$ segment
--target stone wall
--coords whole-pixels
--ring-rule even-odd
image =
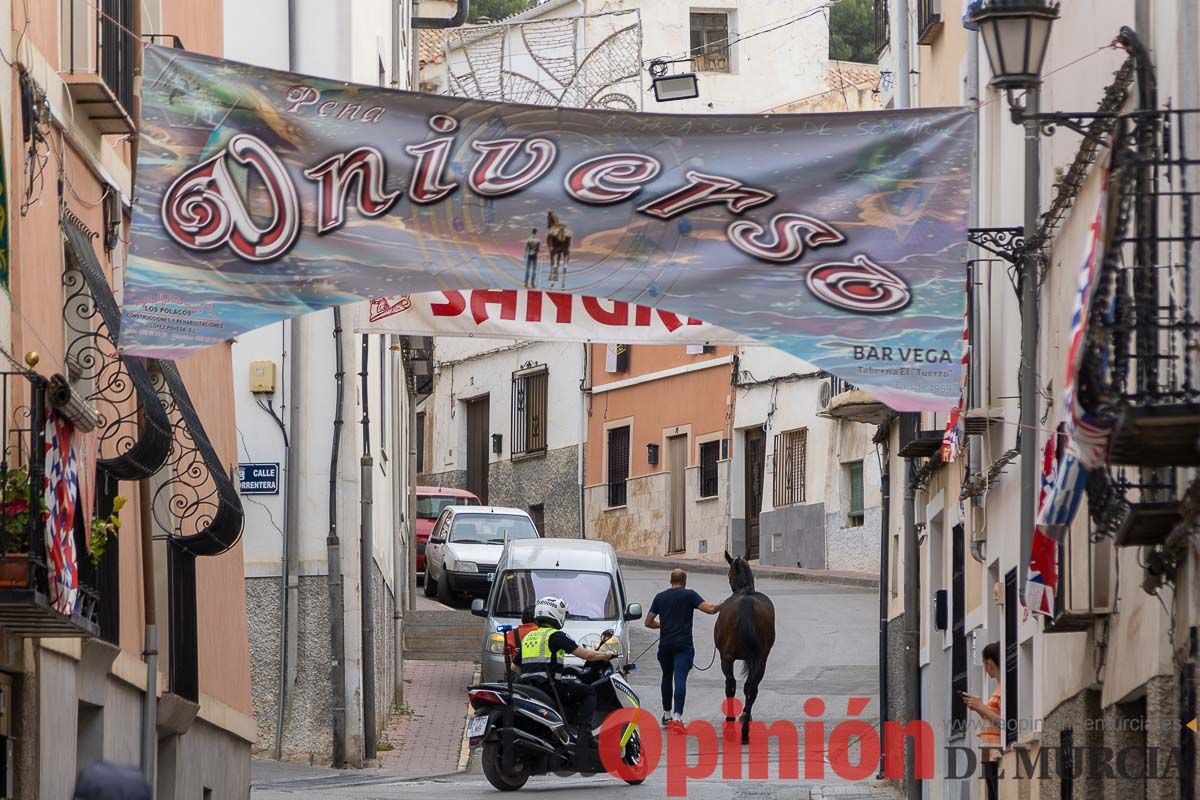
[[[618,551],[650,555],[663,555],[667,550],[669,525],[666,500],[669,476],[666,472],[630,479],[627,483],[627,501],[624,507],[607,508],[607,486],[603,484],[588,487],[585,494],[586,536],[590,539],[599,539],[609,543]]]
[[[299,580],[299,629],[297,639],[296,684],[289,692],[282,742],[283,759],[328,766],[332,757],[332,701],[328,590],[325,576],[301,576]],[[256,753],[273,754],[278,716],[280,621],[280,578],[246,578],[246,599],[250,648],[252,707],[258,730],[258,738],[252,749]]]
[[[781,507],[761,514],[759,520],[759,542],[760,564],[795,567],[800,566],[807,569],[826,569],[825,506],[823,502]]]
[[[543,455],[523,457],[513,460],[494,461],[489,465],[488,504],[496,506],[506,506],[528,510],[531,505],[542,504],[545,528],[544,536],[563,538],[578,538],[580,529],[579,510],[578,448],[573,446],[548,451]],[[466,488],[466,473],[463,469],[418,475],[418,485]]]
[[[1104,746],[1104,733],[1097,721],[1101,718],[1100,703],[1100,692],[1093,690],[1084,690],[1061,704],[1045,716],[1042,722],[1042,746],[1052,749],[1049,755],[1051,767],[1039,786],[1042,796],[1061,797],[1063,775],[1058,766],[1059,751],[1063,746],[1065,732],[1070,732],[1068,740],[1073,748],[1082,748],[1090,751]],[[1081,773],[1073,777],[1073,796],[1083,798],[1104,798],[1103,779],[1089,777],[1085,761]]]
[[[845,516],[844,512],[826,513],[825,524],[826,565],[828,569],[854,571],[878,574],[880,565],[880,536],[882,509],[877,506],[864,509],[864,524],[856,527],[845,527]]]

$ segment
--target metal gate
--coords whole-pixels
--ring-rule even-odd
[[[488,468],[490,459],[489,454],[489,421],[490,405],[488,395],[467,402],[467,463],[466,488],[477,496],[483,505],[488,505]]]

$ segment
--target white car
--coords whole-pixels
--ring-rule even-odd
[[[482,597],[488,594],[498,561],[507,543],[514,540],[541,538],[529,514],[519,509],[488,506],[464,506],[445,507],[432,530],[426,547],[424,591],[427,597],[436,594],[441,602],[448,604],[456,593]]]

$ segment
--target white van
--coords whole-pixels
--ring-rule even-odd
[[[585,647],[599,640],[601,632],[611,628],[615,634],[608,645],[627,649],[626,623],[642,618],[641,605],[628,602],[615,551],[607,542],[566,539],[527,539],[508,542],[498,562],[492,587],[486,600],[472,601],[472,614],[486,618],[481,644],[481,670],[484,683],[504,680],[504,635],[496,628],[507,625],[515,627],[520,624],[523,609],[534,604],[540,597],[555,596],[566,601],[570,613],[563,632]],[[577,658],[567,657],[566,664],[582,663]]]

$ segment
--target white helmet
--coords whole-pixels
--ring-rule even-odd
[[[565,601],[556,597],[548,596],[539,599],[535,605],[534,612],[534,620],[539,623],[548,623],[558,629],[562,629],[568,615],[568,607]]]

